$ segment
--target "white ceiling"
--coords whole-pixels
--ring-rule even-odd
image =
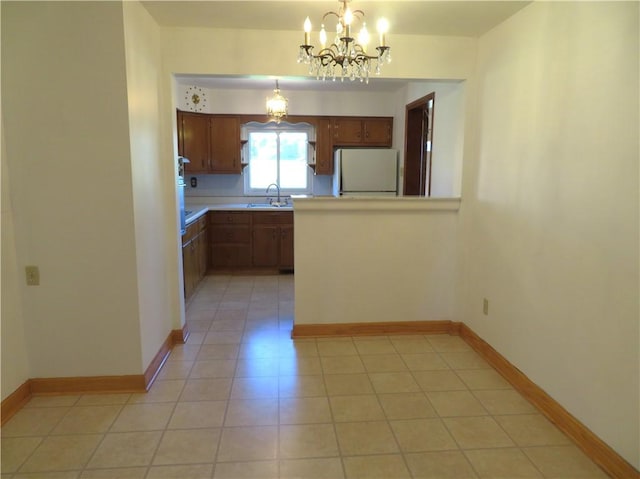
[[[143,1],[142,3],[160,26],[175,27],[197,27],[265,30],[301,30],[305,18],[309,16],[314,26],[314,31],[318,30],[325,12],[338,9],[338,0],[297,0],[273,1],[269,0],[199,1],[182,0],[178,1]],[[381,17],[388,18],[390,25],[390,39],[394,34],[443,35],[477,37],[491,29],[530,3],[532,1],[519,1],[405,0],[351,0],[351,8],[363,10],[371,25],[368,29],[375,30],[375,21]],[[374,78],[367,86],[357,82],[319,82],[310,77],[290,78],[279,78],[281,90],[345,90],[394,91],[405,85],[408,81]],[[244,77],[178,76],[179,83],[219,89],[274,89],[274,77]]]
[[[268,30],[301,30],[305,18],[309,16],[314,26],[314,32],[318,30],[325,12],[338,9],[338,0],[296,0],[274,1],[269,0],[247,1],[242,0],[226,1],[162,1],[142,1],[148,11],[161,26],[196,27]],[[531,2],[525,1],[399,0],[352,0],[351,8],[363,10],[369,22],[369,30],[375,30],[375,21],[381,17],[388,18],[390,25],[390,34],[448,35],[476,37],[486,32]]]

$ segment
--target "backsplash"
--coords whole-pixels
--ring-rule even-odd
[[[185,193],[185,197],[244,197],[244,177],[241,175],[192,175],[186,174],[185,179],[186,184]],[[315,196],[332,195],[332,176],[314,175],[311,176],[312,186],[311,194]],[[195,188],[191,186],[191,178],[196,178],[198,184]]]

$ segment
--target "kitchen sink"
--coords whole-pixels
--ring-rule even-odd
[[[246,206],[249,208],[278,208],[291,206],[289,204],[285,203],[279,203],[273,202],[275,203],[250,203]]]

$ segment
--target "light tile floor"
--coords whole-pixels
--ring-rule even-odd
[[[2,479],[35,478],[77,479],[102,478],[142,479],[319,478],[439,478],[602,478],[607,476],[526,401],[460,338],[443,335],[290,340],[293,319],[293,276],[209,276],[189,306],[186,316],[191,334],[186,344],[175,348],[148,394],[127,394],[35,397],[2,428]]]

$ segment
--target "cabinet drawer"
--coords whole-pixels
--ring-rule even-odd
[[[219,225],[217,224],[211,227],[211,241],[216,244],[227,243],[231,243],[248,244],[250,241],[250,230],[248,225]]]
[[[222,212],[209,212],[210,224],[250,224],[251,213],[247,212],[233,212],[226,211]]]
[[[203,231],[207,228],[207,220],[206,216],[201,216],[197,221],[197,230],[199,233]]]
[[[182,245],[184,246],[190,242],[198,232],[198,230],[195,223],[193,223],[186,227],[185,235],[182,235]]]
[[[283,211],[275,212],[267,211],[265,212],[253,212],[252,215],[253,224],[293,224],[293,211]]]
[[[213,245],[210,252],[211,264],[213,268],[228,267],[247,267],[251,265],[251,258],[250,247],[247,245]]]

